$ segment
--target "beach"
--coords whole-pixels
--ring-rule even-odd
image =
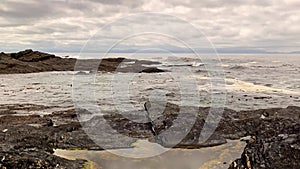
[[[98,159],[83,157],[65,158],[54,150],[101,152],[113,149],[132,149],[138,140],[147,140],[152,143],[156,143],[165,148],[172,148],[179,151],[187,149],[200,150],[207,148],[216,147],[216,149],[208,149],[206,153],[211,155],[228,151],[228,156],[235,154],[230,158],[213,158],[206,160],[218,165],[210,167],[219,168],[295,168],[299,167],[300,149],[300,122],[300,115],[299,56],[291,56],[289,60],[282,56],[245,55],[241,56],[221,56],[217,64],[222,68],[223,76],[222,85],[212,83],[214,79],[205,63],[188,55],[181,54],[177,57],[154,54],[133,58],[124,54],[116,54],[102,60],[99,65],[97,59],[79,62],[73,58],[56,57],[55,55],[27,50],[13,55],[1,53],[0,90],[3,95],[0,99],[0,136],[1,140],[0,163],[0,168],[82,168],[91,162],[104,169],[110,167],[109,160],[102,166]],[[190,129],[182,139],[176,144],[169,140],[157,140],[150,129],[151,125],[158,134],[168,131],[182,114],[182,119],[191,119],[193,123],[189,121],[179,121],[180,127],[174,128],[171,132],[181,134],[180,126],[186,126]],[[209,123],[208,128],[213,129],[208,139],[201,139],[200,135],[211,114],[211,107],[220,109],[222,113],[212,116],[217,120],[217,124]],[[144,103],[151,99],[155,117],[152,124],[148,122],[138,121],[145,119]],[[232,145],[228,146],[232,141],[236,141],[242,145],[239,149]],[[222,98],[221,105],[214,104],[213,98]],[[191,169],[205,167],[204,163],[191,166]],[[115,134],[118,141],[112,144],[111,136]],[[178,70],[189,70],[188,74],[179,74]],[[192,157],[196,159],[202,157],[195,153]],[[92,131],[91,126],[101,130]],[[134,161],[127,166],[136,166]],[[193,87],[184,90],[185,85]],[[92,134],[97,136],[97,140],[93,139]],[[218,92],[214,93],[214,84]],[[165,159],[173,159],[166,155]],[[188,159],[185,163],[191,163]],[[145,165],[147,169],[152,167]],[[225,147],[218,149],[221,145]],[[194,120],[191,115],[195,116]]]

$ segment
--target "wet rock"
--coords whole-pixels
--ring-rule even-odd
[[[54,124],[52,120],[53,119],[47,119],[47,124],[46,124],[49,128],[49,126],[53,126]]]
[[[74,148],[98,147],[89,138],[81,128],[80,124],[72,119],[66,114],[71,114],[70,110],[65,112],[60,112],[53,115],[39,116],[40,115],[21,116],[5,115],[0,117],[0,131],[6,131],[4,132],[0,132],[0,168],[24,169],[31,168],[65,168],[63,169],[72,168],[83,168],[85,161],[83,160],[78,160],[72,161],[55,156],[52,154],[54,148]],[[18,105],[12,106],[14,105],[5,105],[11,109],[15,109],[28,108],[28,112],[32,108],[36,108],[39,106]],[[68,124],[64,124],[57,126],[52,125],[52,118],[58,120],[65,122],[68,121]]]
[[[155,67],[146,67],[143,65],[161,64],[156,62],[141,60],[136,60],[121,58],[106,58],[99,60],[93,59],[81,60],[77,60],[73,58],[66,58],[58,57],[54,55],[29,49],[16,53],[12,53],[8,54],[2,53],[0,55],[0,74],[25,73],[29,73],[51,71],[73,71],[75,67],[77,71],[85,71],[94,72],[98,71],[109,72],[133,72],[137,73],[142,71],[143,69],[145,73],[151,73],[162,72],[164,71]],[[133,65],[127,64],[127,63],[135,62]],[[124,66],[120,67],[121,63]]]
[[[0,168],[3,169],[33,169],[38,168],[57,169],[76,169],[83,168],[85,161],[83,160],[76,160],[72,161],[68,160],[49,154],[50,153],[41,152],[34,150],[28,150],[30,151],[22,152],[0,152],[0,158],[2,159],[0,162]]]
[[[269,99],[273,97],[268,96],[257,96],[252,98],[257,99]]]
[[[55,140],[51,132],[52,128],[44,127],[39,128],[33,127],[25,124],[21,125],[5,126],[10,129],[5,133],[0,133],[0,158],[2,159],[0,162],[0,168],[25,169],[30,168],[83,168],[85,160],[80,160],[72,161],[57,157],[53,155],[53,149],[58,145]]]
[[[299,134],[297,137],[290,140],[282,140],[278,137],[266,138],[259,138],[253,142],[249,142],[246,147],[240,159],[239,159],[234,162],[239,164],[234,166],[237,166],[233,168],[234,164],[232,162],[230,169],[244,168],[248,169],[253,168],[251,169],[266,168],[299,168],[300,164],[299,160],[300,156],[300,149],[295,148],[297,144],[299,147]]]
[[[166,96],[171,97],[175,97],[176,95],[176,93],[172,92],[168,93],[167,92]]]
[[[269,117],[269,113],[264,111],[262,114],[264,117]]]
[[[192,148],[198,148],[203,147],[214,146],[226,143],[226,140],[219,132],[211,133],[211,136],[205,139],[200,139],[200,135],[202,131],[203,126],[205,122],[205,118],[209,109],[205,108],[201,111],[206,111],[197,117],[189,112],[194,112],[198,113],[199,109],[195,107],[179,107],[178,105],[167,103],[163,113],[159,116],[155,118],[152,122],[142,123],[135,122],[134,119],[146,119],[145,112],[139,112],[135,113],[129,112],[123,113],[127,115],[115,114],[104,115],[104,118],[109,125],[115,130],[119,133],[126,135],[133,138],[149,138],[153,142],[160,144],[165,147]],[[181,120],[176,121],[179,115],[180,109],[187,111],[188,112],[181,112],[182,114],[180,116]],[[155,107],[153,110],[151,107],[151,112],[155,111]],[[97,126],[100,128],[105,128],[102,126]],[[101,124],[98,120],[97,125]],[[175,136],[181,137],[179,138],[173,136]],[[155,132],[150,132],[153,130]]]
[[[211,108],[199,107],[187,107],[179,106],[175,104],[167,103],[166,107],[163,113],[153,120],[153,126],[158,135],[163,137],[158,137],[150,131],[150,123],[135,122],[135,120],[145,118],[145,112],[141,111],[133,112],[122,112],[125,114],[118,114],[114,112],[106,112],[104,116],[95,116],[91,119],[87,121],[79,123],[76,117],[77,113],[87,115],[94,115],[86,109],[73,109],[56,111],[51,114],[42,116],[37,115],[23,116],[15,116],[10,114],[0,115],[0,131],[5,131],[0,133],[0,167],[13,168],[54,168],[58,165],[62,168],[82,168],[84,161],[79,160],[73,161],[68,160],[57,157],[52,154],[54,148],[64,149],[68,149],[72,148],[100,150],[108,147],[101,147],[92,140],[90,134],[98,134],[96,142],[106,145],[111,145],[111,148],[131,147],[131,143],[141,138],[156,142],[166,147],[191,148],[195,148],[218,145],[226,143],[226,139],[238,139],[247,136],[252,136],[245,139],[247,145],[240,159],[238,159],[230,165],[230,169],[245,168],[299,168],[300,148],[300,138],[299,134],[300,128],[300,107],[290,106],[286,108],[276,108],[257,110],[237,111],[225,109],[222,115],[214,114],[215,117],[222,116],[217,128],[211,134],[207,140],[201,139],[201,132]],[[162,132],[172,129],[175,135],[180,134],[185,125],[188,125],[193,115],[191,112],[196,112],[196,118],[190,129],[178,144],[168,137],[164,138]],[[109,134],[120,134],[129,136],[132,140],[120,139],[118,144],[111,144],[112,139],[104,132],[109,128],[113,128],[115,133]],[[43,106],[31,105],[2,105],[1,107],[10,110],[20,109],[29,111],[33,109],[39,110],[43,110]],[[186,120],[180,121],[180,125],[176,127],[174,124],[179,115],[180,110],[185,110],[182,112]],[[89,126],[94,127],[94,131],[86,130]],[[260,119],[261,115],[265,115],[265,119]],[[150,107],[155,112],[155,107]],[[216,124],[210,124],[207,126],[212,126]],[[48,124],[52,121],[53,125]]]
[[[166,72],[164,70],[156,68],[157,67],[152,67],[150,68],[146,68],[139,72],[140,73],[153,73]]]
[[[270,87],[274,86],[271,84],[265,84],[265,86]]]
[[[242,127],[250,134],[255,138],[248,142],[246,147],[240,159],[237,160],[232,163],[229,168],[232,169],[244,168],[248,169],[273,168],[295,168],[295,169],[300,167],[300,148],[300,122],[299,117],[297,117],[300,113],[299,108],[293,107],[289,107],[286,109],[277,109],[275,113],[270,113],[269,112],[270,116],[263,119],[253,119],[251,123],[246,123],[243,125],[239,125]],[[287,111],[290,112],[285,114],[282,114]],[[294,115],[290,114],[294,111]]]
[[[231,67],[230,68],[230,69],[234,69],[238,70],[242,69],[246,69],[247,67],[239,65],[235,65]]]

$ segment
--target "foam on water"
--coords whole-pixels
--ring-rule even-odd
[[[82,74],[80,79],[84,82],[78,88],[74,88],[73,83],[74,72],[49,72],[25,74],[18,74],[0,75],[0,93],[2,93],[0,100],[0,104],[27,104],[25,103],[54,106],[58,109],[71,109],[74,105],[72,94],[72,90],[83,90],[82,93],[87,93],[74,99],[81,99],[84,105],[93,107],[97,105],[97,109],[104,111],[112,111],[118,109],[115,104],[116,98],[121,98],[118,103],[125,111],[132,110],[141,110],[145,101],[151,96],[157,93],[160,98],[162,93],[167,101],[179,104],[183,96],[190,98],[197,97],[192,93],[182,93],[180,87],[178,80],[189,81],[192,79],[196,80],[200,97],[199,102],[195,103],[190,103],[194,106],[210,106],[211,102],[211,87],[209,74],[205,70],[205,66],[201,64],[194,64],[200,61],[186,54],[180,54],[178,58],[172,57],[165,57],[158,54],[146,55],[141,54],[141,58],[135,59],[145,59],[159,61],[163,63],[160,67],[171,70],[190,69],[193,75],[176,78],[174,72],[148,74],[142,73],[138,74],[128,73],[98,73],[93,83],[85,79],[90,77]],[[286,56],[270,55],[228,55],[226,56],[221,56],[223,68],[225,73],[227,94],[225,107],[241,110],[244,109],[254,109],[274,107],[283,107],[291,105],[299,106],[300,100],[299,94],[300,90],[300,63],[300,57],[293,55]],[[125,79],[128,77],[132,77],[129,82],[128,96],[124,97],[123,84],[116,79]],[[175,64],[185,65],[179,68],[171,66]],[[261,96],[265,98],[258,100],[253,98]],[[95,88],[95,93],[91,93],[90,88]],[[89,96],[95,94],[95,99]],[[119,54],[115,56],[123,56],[123,54]]]

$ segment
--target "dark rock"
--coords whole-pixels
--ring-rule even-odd
[[[294,169],[299,168],[300,164],[299,159],[300,159],[300,155],[299,142],[300,140],[299,135],[287,142],[277,137],[266,138],[262,138],[258,137],[254,142],[249,142],[246,147],[240,159],[236,160],[235,163],[241,162],[235,167],[231,167],[235,165],[232,163],[230,169],[244,168],[248,169],[273,168],[292,168]]]
[[[168,93],[167,92],[166,96],[173,97],[177,96],[176,95],[176,93],[172,92]]]
[[[33,52],[32,49],[26,49],[25,51],[21,51],[17,53],[11,53],[10,56],[16,59],[18,59],[23,56],[29,54]]]
[[[289,107],[285,109],[281,109],[261,110],[264,112],[269,114],[268,118],[264,119],[253,119],[248,123],[244,123],[244,125],[239,125],[255,138],[249,141],[240,159],[238,159],[231,164],[229,168],[232,169],[238,169],[243,168],[247,169],[274,168],[291,168],[295,169],[300,167],[300,123],[299,116],[300,112],[299,108],[295,107]],[[296,113],[293,116],[292,113]]]
[[[271,84],[265,84],[265,86],[270,87],[274,86]]]
[[[148,68],[144,69],[138,73],[153,73],[166,72],[163,70],[159,69],[155,67],[150,67],[152,68]]]
[[[264,117],[269,117],[269,113],[264,111],[262,114]]]
[[[254,99],[270,99],[272,97],[268,96],[258,96],[254,97]]]
[[[81,60],[77,60],[73,58],[66,58],[58,57],[54,55],[28,49],[17,53],[12,53],[8,54],[2,53],[0,55],[0,74],[23,73],[29,73],[51,71],[72,71],[75,69],[78,71],[84,71],[95,72],[99,71],[108,72],[115,72],[113,71],[122,72],[133,72],[137,73],[143,71],[149,73],[162,72],[164,71],[155,67],[146,67],[143,65],[161,64],[156,62],[141,60],[136,60],[121,58],[106,58],[99,60],[93,59]],[[128,64],[134,61],[134,64]]]
[[[242,69],[246,69],[247,67],[239,65],[235,65],[229,68],[231,69],[235,69],[239,70]]]
[[[58,169],[56,168],[63,169],[76,169],[83,168],[84,166],[85,161],[83,160],[76,160],[72,161],[68,160],[49,154],[50,153],[41,152],[34,150],[29,150],[31,151],[24,152],[20,152],[20,153],[15,151],[9,152],[0,152],[0,158],[2,159],[0,162],[0,168],[3,169],[24,169],[37,168]]]
[[[74,111],[67,111],[63,112],[57,112],[54,114],[41,116],[37,115],[23,116],[14,116],[7,114],[0,117],[0,143],[0,168],[24,169],[31,168],[51,168],[76,169],[83,168],[85,161],[83,160],[75,160],[73,161],[58,157],[52,154],[54,148],[73,148],[98,147],[89,138],[81,128],[81,126],[73,116],[67,114],[74,114]],[[20,109],[29,111],[36,110],[42,110],[48,107],[44,106],[34,105],[29,105],[2,105],[1,108],[7,108],[11,111]],[[54,126],[52,121],[58,121],[59,126]],[[69,124],[62,124],[67,122]]]
[[[53,124],[53,121],[50,119],[47,120],[47,125],[48,127],[53,126],[54,122]]]
[[[54,168],[58,166],[62,168],[82,168],[84,161],[80,160],[72,161],[57,157],[52,154],[54,148],[66,149],[71,148],[81,148],[97,150],[103,149],[92,140],[85,129],[87,126],[95,127],[94,132],[100,136],[97,141],[108,144],[112,141],[107,137],[104,122],[117,133],[129,136],[132,140],[121,140],[119,145],[112,144],[110,148],[131,147],[131,143],[138,138],[147,138],[151,141],[156,142],[166,147],[191,148],[195,148],[218,145],[226,143],[226,139],[237,139],[247,136],[253,136],[247,140],[247,145],[240,159],[235,160],[229,167],[231,169],[243,168],[247,169],[266,168],[293,168],[298,169],[300,165],[300,108],[295,106],[290,106],[286,108],[274,108],[258,110],[237,111],[225,109],[221,120],[216,129],[210,136],[208,140],[201,140],[200,134],[210,110],[210,108],[184,107],[169,103],[168,102],[163,113],[153,120],[153,126],[159,137],[154,136],[149,129],[149,123],[138,123],[133,120],[143,118],[145,112],[126,112],[122,115],[115,112],[104,112],[104,118],[99,116],[94,116],[91,120],[79,123],[75,114],[92,115],[94,114],[84,109],[73,109],[57,111],[49,115],[14,116],[10,113],[16,110],[42,110],[49,107],[36,105],[0,105],[0,109],[6,109],[7,114],[1,114],[0,119],[0,153],[0,167],[13,168]],[[179,144],[175,143],[170,139],[165,139],[161,133],[172,128],[175,135],[181,133],[182,129],[180,126],[188,125],[189,119],[191,119],[194,111],[198,112],[191,128]],[[187,121],[181,121],[179,126],[174,126],[174,122],[178,117],[180,110],[184,110],[183,115]],[[268,113],[268,117],[262,119],[260,115]],[[152,103],[151,112],[156,110]],[[49,126],[49,121],[54,124]],[[220,116],[215,113],[215,117]]]

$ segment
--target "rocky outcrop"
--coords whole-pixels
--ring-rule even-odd
[[[3,115],[0,119],[0,159],[1,157],[0,166],[1,169],[17,169],[38,168],[61,169],[76,169],[83,168],[86,161],[82,160],[69,160],[53,155],[53,149],[60,147],[72,147],[72,142],[68,142],[64,139],[74,131],[79,129],[80,125],[69,121],[69,124],[61,125],[58,127],[53,126],[52,118],[46,117],[42,117],[38,115],[22,116]],[[28,110],[37,108],[38,107],[33,105],[31,106],[27,106]],[[41,111],[44,107],[39,107]],[[82,131],[83,137],[86,137]],[[80,133],[76,135],[80,137]],[[78,147],[78,143],[76,147]]]
[[[254,119],[247,119],[248,123],[246,120],[244,125],[241,125],[249,135],[252,135],[251,139],[247,141],[247,145],[242,154],[240,159],[238,159],[230,165],[229,169],[261,169],[286,168],[295,169],[300,167],[300,122],[300,109],[296,107],[291,106],[286,109],[274,109],[262,111],[260,118]]]
[[[102,141],[105,146],[112,142],[106,132],[104,123],[108,124],[117,133],[128,136],[134,139],[143,138],[160,144],[166,147],[173,146],[172,140],[167,140],[155,137],[151,131],[149,123],[143,123],[135,122],[134,119],[141,119],[145,112],[124,112],[121,114],[114,112],[103,112],[105,118],[96,116],[85,122],[79,123],[77,118],[81,115],[93,114],[85,109],[73,109],[57,111],[47,115],[15,116],[16,110],[31,111],[41,111],[52,108],[50,107],[38,105],[27,104],[25,105],[0,105],[0,160],[0,168],[82,168],[84,161],[80,160],[72,161],[60,158],[52,154],[54,148],[67,149],[81,149],[100,150],[104,148],[94,143],[86,133],[84,127],[88,125],[93,125],[97,124],[99,126],[93,126],[99,137],[98,143]],[[220,122],[217,128],[208,140],[204,142],[199,141],[199,136],[202,130],[204,123],[209,112],[209,108],[185,107],[186,113],[196,110],[198,113],[196,120],[191,129],[186,136],[176,147],[181,148],[196,148],[209,146],[213,146],[226,143],[226,139],[237,139],[247,136],[251,136],[247,141],[247,145],[241,157],[232,163],[229,168],[232,169],[283,168],[289,168],[294,169],[299,168],[300,164],[299,160],[300,154],[300,108],[291,106],[286,108],[277,108],[256,110],[240,111],[225,109]],[[153,122],[155,131],[159,134],[171,128],[178,115],[180,108],[178,105],[168,103],[163,113],[156,118]],[[121,140],[119,145],[112,145],[111,148],[126,147],[132,147],[132,141],[125,140]],[[173,128],[174,134],[181,132],[182,128]],[[182,125],[185,126],[185,121],[181,121]]]
[[[262,138],[254,136],[249,140],[245,149],[241,156],[241,158],[236,160],[230,165],[229,169],[263,169],[284,168],[295,169],[299,168],[300,164],[299,160],[300,158],[300,150],[299,141],[300,143],[299,133],[295,134],[283,134],[278,136],[274,136],[270,138]],[[300,131],[298,127],[295,131]]]
[[[29,50],[25,50],[17,53],[12,53],[8,54],[2,53],[0,55],[0,74],[21,73],[33,73],[37,72],[54,71],[72,71],[77,60],[73,59],[65,59],[49,54],[36,51]]]
[[[151,68],[146,68],[140,71],[140,73],[153,73],[164,72],[164,71],[155,67],[149,67]]]
[[[86,60],[77,60],[73,58],[64,58],[58,57],[54,55],[28,49],[17,53],[0,53],[0,74],[23,73],[30,73],[52,71],[73,71],[75,67],[77,71],[88,71],[95,72],[93,71],[114,72],[114,71],[121,72],[133,72],[137,73],[141,72],[150,73],[163,72],[165,71],[151,66],[153,64],[158,64],[158,62],[154,62],[142,60],[134,60],[122,58],[105,58],[100,61],[94,59]],[[94,70],[95,67],[99,69]]]

